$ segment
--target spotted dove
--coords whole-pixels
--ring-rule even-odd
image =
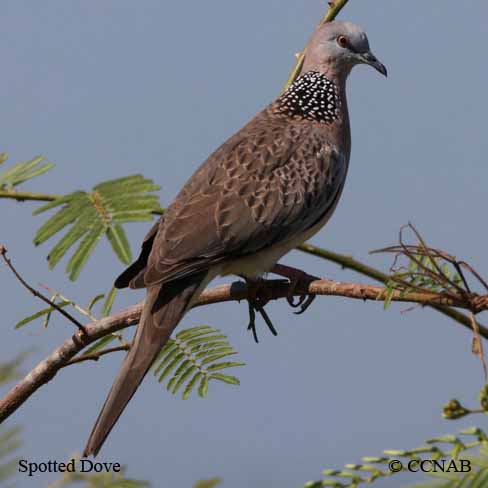
[[[115,282],[115,287],[146,288],[147,296],[132,346],[110,391],[84,450],[84,455],[97,454],[109,433],[172,332],[209,282],[216,276],[234,274],[252,279],[270,271],[281,257],[319,231],[330,218],[338,202],[346,178],[351,144],[345,85],[352,66],[367,63],[386,76],[386,69],[370,51],[367,37],[361,28],[351,23],[334,21],[318,27],[310,41],[299,77],[282,95],[260,112],[221,146],[196,170],[156,225],[152,227],[143,242],[140,256]]]

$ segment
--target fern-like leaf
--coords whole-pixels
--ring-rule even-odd
[[[305,488],[335,487],[340,488],[356,488],[360,486],[373,484],[379,479],[394,476],[398,473],[407,471],[408,463],[412,461],[435,460],[444,465],[444,473],[441,468],[432,469],[428,474],[437,480],[424,482],[420,484],[410,485],[406,488],[485,488],[488,484],[488,438],[485,432],[478,428],[470,428],[459,432],[457,436],[450,435],[433,438],[426,441],[425,445],[409,450],[386,450],[381,457],[364,457],[361,463],[345,465],[344,469],[339,470],[329,469],[324,471],[325,479],[306,483]],[[397,469],[400,461],[402,466],[400,470],[389,470],[390,461],[394,461]],[[479,449],[479,455],[472,453],[475,448]],[[466,464],[467,460],[470,464],[469,472]]]
[[[0,174],[0,190],[10,191],[14,191],[15,187],[26,181],[42,174],[54,167],[54,163],[46,162],[43,156],[38,156],[29,161],[15,164],[8,169]],[[5,153],[0,153],[0,164],[4,163],[9,156]]]
[[[104,182],[95,186],[91,192],[77,191],[61,197],[38,208],[34,213],[36,215],[57,208],[62,207],[40,227],[34,238],[35,245],[39,245],[65,229],[65,233],[48,254],[48,262],[51,269],[55,267],[68,251],[78,244],[67,265],[66,270],[71,280],[76,280],[101,238],[105,235],[114,252],[121,262],[128,265],[132,260],[131,249],[122,224],[130,222],[149,221],[153,219],[152,212],[160,209],[158,196],[152,193],[160,189],[152,181],[139,174]]]
[[[8,480],[17,472],[19,459],[14,457],[14,453],[17,451],[21,444],[19,436],[20,428],[16,426],[12,427],[6,427],[2,425],[0,428],[0,486],[4,486],[6,481]],[[8,362],[0,362],[0,386],[17,378],[20,375],[18,369],[29,353],[22,353]]]
[[[77,312],[93,321],[97,318],[92,314],[94,306],[104,298],[105,300],[101,311],[103,317],[108,316],[110,313],[117,294],[117,288],[112,288],[106,297],[105,294],[99,294],[90,300],[86,309],[74,301],[67,298],[58,292],[54,292],[54,295],[49,299],[60,308],[71,307]],[[56,310],[53,306],[49,306],[38,311],[20,320],[15,326],[15,328],[20,328],[44,316],[44,327],[48,327],[52,313]],[[116,338],[121,338],[120,334],[114,333],[102,338],[98,341],[85,352],[89,353],[93,352]]]
[[[244,362],[219,361],[224,358],[238,354],[228,342],[227,337],[217,329],[204,325],[183,330],[178,333],[174,339],[170,339],[160,353],[153,366],[153,372],[160,383],[169,378],[166,389],[175,395],[183,387],[182,398],[187,399],[198,384],[198,394],[202,397],[206,396],[210,381],[216,380],[233,385],[239,385],[239,379],[233,376],[217,372],[229,368],[243,366]]]
[[[194,488],[214,488],[222,483],[222,479],[220,478],[213,478],[211,479],[198,481],[193,487]]]
[[[407,488],[486,488],[488,485],[488,468],[483,468],[469,473],[455,475],[450,479],[443,481],[436,480],[424,482],[408,486]]]
[[[0,485],[16,473],[18,468],[18,459],[14,458],[13,460],[11,457],[13,452],[19,448],[21,444],[19,437],[20,428],[18,427],[7,428],[1,427],[0,430]]]
[[[43,309],[33,314],[28,316],[16,323],[15,328],[19,328],[27,324],[32,322],[41,317],[45,317],[46,319],[44,323],[45,327],[47,327],[51,314],[55,309],[51,306]],[[62,301],[56,304],[61,308],[63,308],[74,303],[70,301]]]

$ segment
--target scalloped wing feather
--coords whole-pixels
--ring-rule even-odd
[[[347,170],[347,162],[328,141],[327,132],[310,122],[292,122],[285,118],[278,118],[267,108],[213,153],[188,181],[158,224],[153,227],[143,243],[143,249],[138,260],[117,280],[117,284],[129,283],[132,288],[148,287],[202,271],[216,264],[234,260],[295,238],[312,226],[335,205],[336,197],[342,188]]]

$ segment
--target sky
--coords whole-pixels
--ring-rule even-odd
[[[325,1],[251,0],[241,3],[221,0],[172,2],[113,0],[34,1],[3,0],[0,50],[2,107],[0,151],[8,152],[13,163],[41,154],[57,165],[53,171],[23,186],[27,190],[60,194],[91,187],[101,181],[139,172],[161,184],[161,205],[167,205],[197,166],[216,148],[278,94],[295,58],[324,12]],[[388,449],[413,448],[432,436],[455,432],[471,424],[487,427],[482,417],[452,422],[441,418],[442,405],[454,397],[474,406],[483,381],[481,364],[471,353],[471,332],[427,308],[401,313],[405,306],[394,305],[385,313],[381,303],[366,303],[335,297],[321,297],[303,316],[295,316],[284,300],[267,308],[280,334],[275,339],[260,322],[261,342],[256,346],[246,328],[248,317],[245,302],[195,309],[184,318],[182,327],[209,324],[223,329],[247,366],[235,371],[242,385],[211,384],[208,397],[182,400],[169,394],[148,375],[99,455],[99,460],[127,464],[130,477],[149,480],[154,487],[190,488],[196,480],[221,476],[224,488],[294,488],[320,478],[323,468],[337,468]],[[488,178],[486,125],[488,68],[486,50],[488,4],[484,1],[352,0],[340,16],[364,26],[373,51],[389,69],[388,80],[364,65],[353,70],[348,85],[353,145],[350,169],[342,199],[330,223],[310,242],[354,257],[386,271],[391,263],[387,256],[368,255],[368,251],[396,242],[400,226],[411,220],[430,243],[468,260],[486,277],[486,182]],[[122,359],[120,352],[95,363],[68,367],[32,396],[7,423],[23,427],[22,457],[31,461],[64,460],[82,449]],[[50,272],[45,258],[53,241],[36,248],[31,239],[45,218],[31,215],[37,203],[0,202],[0,243],[6,245],[17,268],[32,284],[45,283],[83,304],[96,294],[107,290],[122,267],[106,243],[102,242],[75,284],[64,273],[65,260]],[[22,351],[35,349],[23,366],[25,373],[71,334],[72,326],[58,317],[45,330],[39,322],[14,331],[14,323],[42,306],[1,266],[2,335],[0,360],[5,361]],[[360,282],[371,280],[327,262],[292,251],[282,262],[331,279]],[[134,255],[150,224],[132,224],[127,229]],[[18,487],[46,486],[56,475],[32,477],[17,476]],[[140,292],[123,291],[114,306],[119,310],[143,298]],[[376,484],[388,488],[420,480],[412,474]]]

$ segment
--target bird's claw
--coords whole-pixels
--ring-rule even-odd
[[[297,301],[295,303],[295,295],[294,297],[295,290],[299,282],[295,281],[290,283],[290,287],[288,293],[286,297],[288,304],[293,308],[299,308],[301,309],[293,313],[297,315],[303,314],[308,308],[312,303],[317,296],[304,293],[299,296]]]
[[[253,337],[256,343],[259,342],[257,334],[256,323],[256,311],[260,314],[271,332],[276,337],[278,333],[264,307],[269,302],[269,297],[262,293],[262,287],[260,286],[261,282],[250,282],[248,279],[247,282],[249,289],[248,305],[249,311],[249,323],[247,329],[252,331]]]
[[[290,284],[288,292],[286,296],[287,301],[289,305],[293,308],[299,308],[299,310],[293,313],[299,315],[305,312],[315,299],[315,295],[312,295],[304,292],[299,295],[297,301],[295,301],[295,293],[297,288],[305,288],[304,284],[306,285],[312,281],[319,279],[319,278],[298,270],[294,277],[290,276],[289,278]]]
[[[294,312],[294,314],[299,315],[304,313],[309,307],[315,299],[317,295],[302,295],[299,300],[298,304],[293,308],[297,308],[300,307],[300,310]]]

